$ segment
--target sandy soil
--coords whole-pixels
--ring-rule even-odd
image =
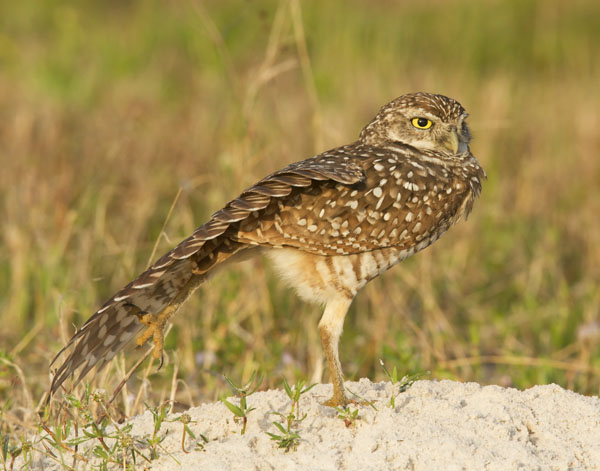
[[[210,441],[195,450],[193,440],[186,440],[187,453],[181,450],[182,423],[174,421],[163,425],[162,432],[170,431],[162,444],[164,450],[160,458],[145,466],[153,470],[316,470],[562,470],[600,470],[600,398],[582,396],[555,385],[537,386],[525,391],[449,381],[418,381],[409,390],[397,396],[395,409],[388,406],[393,389],[390,383],[374,383],[364,379],[356,383],[347,383],[347,388],[375,405],[350,406],[359,409],[359,418],[350,425],[339,418],[336,410],[320,405],[331,393],[331,385],[318,385],[300,399],[300,411],[307,417],[296,427],[301,439],[295,448],[285,452],[264,432],[279,433],[272,423],[281,419],[272,412],[289,413],[290,401],[283,391],[274,390],[256,393],[248,397],[248,405],[257,408],[250,412],[245,436],[240,434],[241,424],[234,422],[232,413],[221,403],[206,404],[188,411],[193,422],[189,425],[199,440],[202,433]],[[152,416],[148,413],[132,419],[134,437],[152,433]],[[45,459],[45,469],[58,469]]]

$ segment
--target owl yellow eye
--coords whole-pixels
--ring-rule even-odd
[[[433,123],[430,119],[416,117],[411,120],[412,125],[417,128],[420,129],[429,129],[433,124]]]

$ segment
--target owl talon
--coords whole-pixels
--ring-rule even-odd
[[[345,395],[334,392],[334,394],[331,398],[326,401],[324,401],[321,405],[334,408],[340,407],[344,408],[350,403],[356,402],[352,400],[348,400]]]
[[[162,366],[164,361],[164,332],[166,324],[171,314],[166,308],[158,316],[148,313],[138,317],[141,323],[147,326],[145,330],[141,335],[137,337],[136,342],[138,346],[143,346],[151,337],[154,345],[152,356],[155,360],[159,360],[159,371]]]

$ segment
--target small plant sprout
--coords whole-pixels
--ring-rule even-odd
[[[255,392],[262,383],[262,376],[258,376],[256,371],[254,371],[248,383],[244,386],[238,386],[231,381],[227,376],[224,376],[235,394],[239,396],[239,406],[232,403],[223,397],[219,399],[234,415],[234,419],[236,422],[241,421],[242,425],[241,434],[244,435],[246,430],[248,413],[255,409],[247,407],[247,397]]]
[[[272,412],[272,414],[278,415],[283,419],[285,424],[278,422],[273,422],[273,424],[281,433],[281,435],[265,432],[270,436],[272,440],[278,443],[279,448],[284,448],[286,452],[291,448],[296,446],[301,437],[297,431],[293,432],[291,428],[306,418],[306,414],[300,418],[299,403],[300,397],[316,385],[305,386],[305,381],[301,379],[296,382],[292,388],[284,378],[283,383],[284,389],[291,401],[291,406],[290,411],[287,415],[277,412]]]
[[[10,444],[10,437],[8,434],[4,434],[0,441],[3,470],[12,470],[14,466],[14,462],[17,457],[21,455],[23,456],[23,467],[29,468],[31,465],[31,452],[33,448],[33,443],[26,440],[21,440],[21,446]]]
[[[299,407],[299,401],[301,396],[312,389],[316,384],[316,383],[309,386],[305,386],[306,382],[302,379],[299,379],[291,388],[284,377],[283,382],[284,390],[292,402],[290,415],[300,414]],[[295,419],[300,421],[304,419],[306,415],[300,419]]]
[[[10,436],[7,434],[3,434],[0,442],[2,454],[2,460],[4,470],[12,468],[15,458],[20,454],[20,450],[15,446],[10,444]]]
[[[162,406],[152,407],[145,403],[146,408],[151,412],[153,419],[153,432],[151,437],[145,437],[145,440],[151,451],[151,459],[158,459],[158,454],[157,449],[166,437],[166,435],[158,435],[162,425],[166,418],[169,405],[164,403]]]
[[[296,446],[300,439],[300,435],[297,431],[295,432],[291,431],[290,426],[284,427],[281,423],[277,422],[273,422],[273,424],[281,433],[281,435],[276,434],[268,432],[266,432],[271,438],[271,440],[276,441],[279,448],[284,448],[287,453],[291,448]]]
[[[419,379],[429,374],[429,372],[416,373],[411,375],[406,375],[399,379],[398,376],[398,372],[396,366],[394,366],[392,372],[389,371],[382,360],[380,358],[380,363],[386,375],[393,386],[392,395],[388,404],[391,408],[395,408],[395,400],[398,396],[400,394],[406,391]]]
[[[186,435],[189,435],[191,439],[196,441],[196,449],[204,449],[204,444],[208,443],[208,439],[204,435],[200,434],[200,437],[203,443],[200,443],[192,431],[189,426],[190,423],[194,423],[188,413],[184,413],[180,415],[180,416],[173,420],[173,422],[177,421],[182,423],[183,427],[182,432],[181,444],[181,448],[184,453],[190,453],[185,448],[185,441]]]
[[[335,408],[338,413],[337,417],[344,420],[345,426],[348,427],[353,426],[356,421],[361,418],[358,414],[359,410],[358,408],[351,410],[349,406],[344,408],[340,407]]]

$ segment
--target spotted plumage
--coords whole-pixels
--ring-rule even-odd
[[[78,381],[94,366],[101,367],[138,334],[138,345],[153,338],[156,358],[162,356],[164,324],[196,287],[227,263],[261,253],[268,255],[284,278],[295,287],[304,299],[324,303],[326,307],[319,327],[334,386],[334,395],[327,405],[347,404],[337,346],[346,312],[355,295],[365,284],[405,258],[430,245],[462,217],[468,215],[480,190],[485,173],[469,150],[470,135],[465,120],[466,114],[459,102],[440,95],[417,93],[403,96],[387,104],[363,130],[356,142],[290,165],[264,178],[214,214],[207,222],[104,304],[73,337],[65,349],[73,348],[55,374],[51,388],[53,394],[69,376],[79,369]]]

